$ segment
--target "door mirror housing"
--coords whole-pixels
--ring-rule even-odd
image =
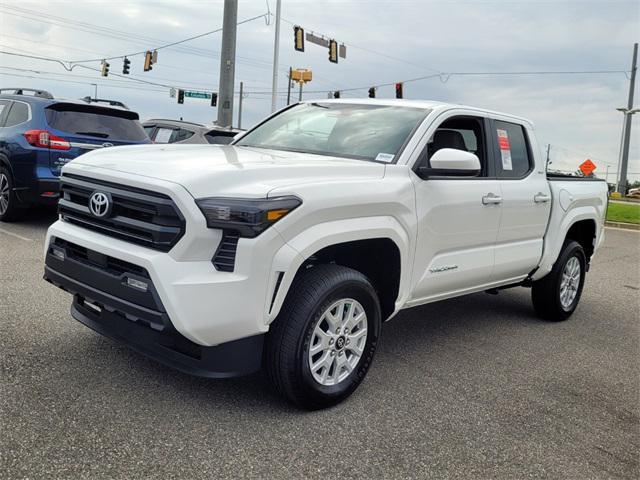
[[[433,176],[473,177],[478,176],[481,172],[481,167],[479,158],[474,154],[467,151],[449,148],[442,148],[433,154],[430,160],[430,167],[422,166],[418,168],[418,172],[421,178],[427,178]]]

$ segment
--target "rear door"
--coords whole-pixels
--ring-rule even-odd
[[[59,174],[61,169],[64,164],[82,154],[95,149],[119,145],[146,143],[150,141],[141,124],[137,113],[129,111],[99,106],[70,103],[57,103],[45,108],[47,130],[69,145],[63,143],[64,147],[50,150],[50,168],[54,174]]]
[[[502,200],[502,212],[495,253],[494,281],[518,280],[529,274],[538,264],[542,255],[544,236],[550,214],[551,194],[544,168],[536,168],[534,152],[538,152],[533,132],[525,125],[493,118],[490,122],[495,169],[500,185]]]

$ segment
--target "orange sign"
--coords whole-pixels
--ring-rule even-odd
[[[589,159],[588,159],[583,162],[583,163],[579,165],[579,168],[585,176],[588,176],[593,173],[593,171],[597,168],[595,164]]]

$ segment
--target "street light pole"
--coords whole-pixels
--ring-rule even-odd
[[[637,65],[638,43],[635,43],[634,46],[632,63],[629,90],[627,108],[622,110],[624,114],[624,125],[623,142],[621,156],[620,176],[617,187],[617,191],[621,193],[622,196],[626,195],[628,162],[631,130],[632,115],[638,111],[633,109],[634,94]]]
[[[277,91],[278,73],[279,51],[280,24],[281,14],[281,0],[277,0],[276,7],[275,29],[274,48],[273,73],[272,82],[272,96],[271,113],[275,112],[277,105]]]

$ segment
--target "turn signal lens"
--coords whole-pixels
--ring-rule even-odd
[[[270,221],[276,221],[285,216],[290,211],[287,209],[278,209],[276,210],[271,210],[267,212],[267,220]]]

